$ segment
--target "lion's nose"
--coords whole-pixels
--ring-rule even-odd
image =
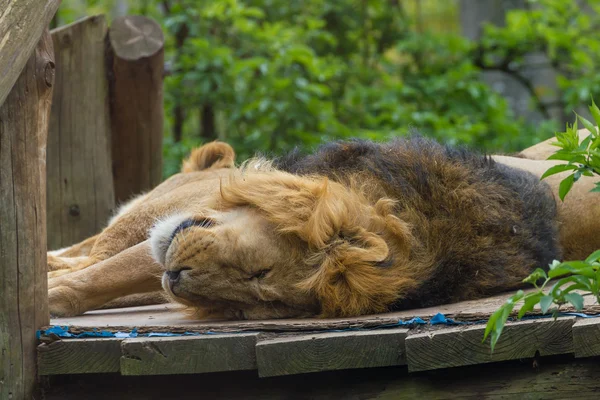
[[[189,228],[194,226],[203,228],[208,229],[215,225],[215,221],[211,218],[201,218],[199,219],[191,219],[185,220],[179,224],[171,234],[170,241],[171,241],[181,232]]]

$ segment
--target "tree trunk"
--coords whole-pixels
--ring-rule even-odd
[[[215,113],[213,106],[209,104],[206,104],[202,106],[200,114],[200,136],[207,141],[211,141],[216,140],[218,136],[216,128]]]
[[[173,112],[174,123],[172,128],[173,140],[178,143],[182,140],[183,132],[183,127],[186,115],[184,110],[180,93],[175,93]],[[185,23],[180,26],[175,35],[175,46],[174,63],[177,65],[181,57],[184,44],[189,34],[189,29]],[[166,12],[170,15],[170,7],[168,1],[164,1],[163,6]],[[178,87],[176,91],[181,91],[182,87]]]
[[[36,356],[36,330],[49,324],[46,253],[46,231],[45,190],[46,170],[45,161],[46,143],[54,79],[54,67],[51,35],[46,30],[0,109],[0,372],[0,399],[32,399],[36,388],[37,377]]]
[[[94,16],[52,31],[56,58],[56,79],[48,143],[48,198],[47,202],[48,222],[48,241],[50,249],[55,249],[76,243],[99,232],[106,225],[114,207],[114,195],[110,153],[110,129],[105,56],[106,23],[103,16]]]
[[[37,44],[39,39],[53,17],[60,4],[60,0],[0,0],[0,107],[15,83]]]
[[[174,142],[178,143],[182,140],[183,132],[183,126],[185,119],[185,113],[182,105],[180,100],[175,100],[175,105],[173,109],[173,116],[174,120],[173,127],[173,138]]]
[[[115,197],[118,203],[129,200],[132,196],[151,189],[161,182],[162,176],[163,99],[164,39],[160,26],[153,20],[140,16],[126,16],[115,19],[109,31],[110,46],[109,53],[109,64],[111,69],[110,92],[110,102],[112,137],[112,150]]]

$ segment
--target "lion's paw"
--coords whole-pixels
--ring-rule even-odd
[[[48,274],[48,279],[50,280],[70,273],[72,271],[68,269],[61,269],[63,270],[49,271]]]
[[[56,286],[58,287],[51,288],[48,293],[49,308],[50,316],[53,317],[70,317],[82,314],[85,311],[80,297],[77,292],[71,288],[64,286]]]
[[[71,268],[71,265],[63,258],[62,258],[49,254],[47,255],[47,259],[48,271],[50,272],[54,271],[67,270]]]

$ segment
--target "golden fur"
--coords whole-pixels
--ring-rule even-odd
[[[231,318],[261,318],[320,315],[324,317],[357,315],[385,311],[398,300],[411,295],[432,276],[431,263],[435,253],[444,250],[443,246],[433,252],[433,245],[423,246],[422,237],[415,225],[428,223],[407,211],[400,217],[392,211],[398,199],[391,198],[379,183],[360,173],[337,181],[324,176],[291,174],[273,167],[266,160],[255,160],[234,170],[234,152],[227,144],[215,142],[196,149],[184,163],[181,174],[172,177],[152,191],[135,199],[116,216],[102,233],[59,253],[49,255],[50,310],[53,315],[76,315],[112,302],[118,306],[143,293],[155,296],[161,286],[172,299],[202,310],[203,314]],[[561,244],[566,258],[582,258],[599,246],[600,198],[588,193],[594,179],[581,178],[563,204],[557,202]],[[495,156],[497,162],[540,175],[555,162],[502,156]],[[465,291],[466,298],[476,298],[494,284],[495,277],[482,275],[475,278],[482,289]],[[526,270],[515,268],[513,277],[502,284],[504,289],[516,287]],[[544,155],[554,149],[546,143],[537,145],[533,157]],[[555,194],[561,177],[556,176],[548,181]],[[464,299],[457,295],[452,301]]]

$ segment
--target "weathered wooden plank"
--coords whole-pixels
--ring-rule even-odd
[[[118,372],[120,368],[121,346],[122,339],[106,338],[87,338],[85,339],[74,339],[60,340],[47,344],[42,344],[38,346],[38,375],[74,374],[103,373]]]
[[[338,332],[306,335],[259,341],[256,347],[256,353],[259,376],[265,377],[344,369],[381,367],[401,365],[405,364],[405,352],[404,343],[408,330],[397,328],[394,329],[358,332]]]
[[[90,400],[121,399],[126,394],[127,400],[157,400],[162,399],[195,400],[200,398],[234,400],[281,400],[285,399],[342,400],[356,400],[473,399],[535,399],[554,400],[598,398],[598,377],[600,373],[600,358],[576,359],[569,357],[538,358],[535,368],[530,360],[524,362],[516,360],[500,363],[408,374],[405,367],[350,370],[259,379],[254,371],[228,372],[211,374],[123,377],[110,374],[72,376],[54,376],[45,394],[45,400]]]
[[[152,189],[162,181],[163,98],[164,38],[160,25],[152,19],[141,16],[125,16],[117,18],[113,21],[108,33],[109,37],[110,99],[112,142],[112,159],[115,196],[117,204],[127,201],[133,196]]]
[[[213,335],[186,337],[126,339],[122,343],[121,374],[126,375],[149,375],[182,374],[246,370],[256,369],[255,347],[258,335],[254,332],[244,334]]]
[[[0,109],[0,399],[32,399],[36,381],[36,329],[48,324],[48,300],[46,244],[45,181],[45,150],[54,76],[54,68],[52,44],[49,33],[46,31],[29,59]],[[6,10],[0,7],[0,26],[6,23]],[[14,2],[8,2],[9,7],[20,7]],[[27,35],[34,35],[38,28],[31,32],[22,32]],[[0,59],[5,56],[0,48]],[[35,38],[36,43],[40,37],[39,33]],[[0,79],[3,73],[0,66]]]
[[[72,245],[98,233],[106,224],[115,205],[110,153],[110,128],[108,98],[108,86],[105,56],[107,27],[104,16],[93,16],[52,31],[56,57],[56,83],[54,93],[47,151],[47,176],[48,248],[52,250]]]
[[[507,324],[492,354],[488,340],[482,343],[485,326],[475,326],[464,328],[454,328],[409,335],[405,341],[406,345],[407,363],[410,371],[419,371],[453,367],[533,357],[538,351],[541,356],[573,353],[572,325],[576,322],[573,316],[568,318],[531,320]]]
[[[0,106],[2,105],[17,80],[44,32],[60,4],[61,0],[0,0]]]
[[[590,319],[582,319],[577,321],[573,326],[573,332],[574,352],[576,357],[583,357],[600,356],[600,318],[594,318]]]

